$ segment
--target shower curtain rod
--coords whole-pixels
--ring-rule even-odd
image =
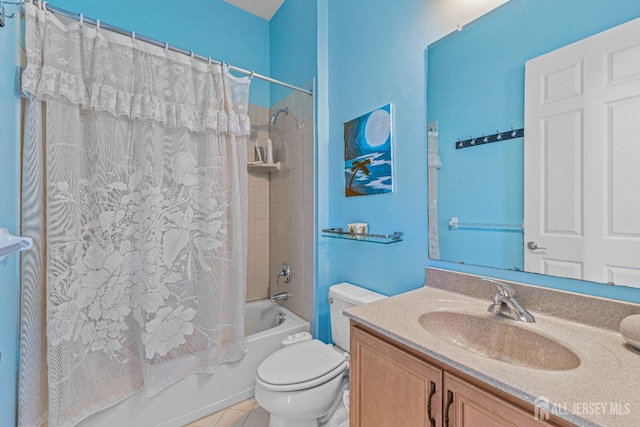
[[[49,4],[44,2],[44,8],[58,14],[72,19],[79,20],[81,16],[83,17],[83,21],[89,23],[125,36],[134,37],[138,40],[171,50],[206,62],[210,61],[215,64],[222,65],[223,61],[214,60],[209,57],[196,54],[192,51],[173,46],[163,42],[115,26],[103,23],[101,21],[86,17],[66,10]],[[291,89],[305,93],[312,96],[313,90],[306,89],[286,83],[258,73],[228,64],[230,70],[253,77]],[[12,2],[0,0],[0,4],[24,4],[24,2]]]

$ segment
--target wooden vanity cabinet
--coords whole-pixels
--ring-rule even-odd
[[[445,372],[444,374],[445,394],[444,401],[445,419],[449,423],[444,425],[450,427],[516,427],[551,426],[556,425],[533,418],[533,412],[527,412],[457,377]]]
[[[403,349],[396,343],[351,323],[351,352],[350,427],[495,427],[572,426],[562,420],[559,424],[534,418],[533,406],[528,411],[500,397],[480,384],[473,384],[447,371],[447,366],[439,366]]]
[[[350,419],[350,427],[438,427],[442,426],[442,371],[407,353],[357,328],[351,327],[350,356],[351,364]]]

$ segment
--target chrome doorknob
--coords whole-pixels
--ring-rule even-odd
[[[543,247],[539,247],[537,243],[533,241],[529,241],[527,244],[527,248],[531,250],[547,250],[547,248]]]

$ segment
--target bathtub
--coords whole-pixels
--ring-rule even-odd
[[[213,375],[197,374],[191,375],[150,398],[139,392],[127,398],[121,402],[90,417],[79,423],[77,427],[101,427],[124,426],[149,427],[181,427],[193,421],[254,396],[255,376],[259,364],[269,355],[280,348],[280,341],[286,336],[311,329],[309,323],[283,307],[268,300],[263,300],[245,304],[245,336],[247,340],[248,352],[241,361],[221,365]]]

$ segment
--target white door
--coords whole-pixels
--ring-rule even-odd
[[[547,274],[600,282],[612,282],[618,285],[640,287],[640,18],[539,57],[527,62],[525,84],[525,270]]]

